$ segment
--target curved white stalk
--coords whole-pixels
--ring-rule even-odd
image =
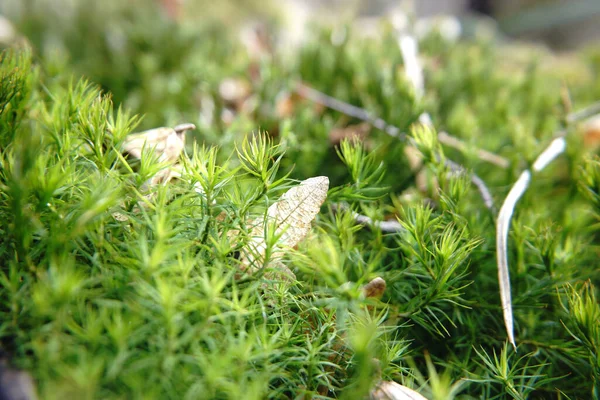
[[[498,216],[496,234],[497,258],[497,263],[499,282],[501,301],[505,325],[509,341],[516,349],[514,333],[511,294],[509,274],[508,255],[508,234],[512,217],[516,204],[528,188],[532,175],[530,170],[525,170],[520,176],[509,192],[501,208]],[[542,170],[559,155],[564,152],[566,145],[565,137],[561,137],[553,140],[549,146],[538,156],[533,165],[532,169],[537,173]]]
[[[515,348],[512,307],[507,248],[508,233],[513,212],[516,204],[526,190],[531,179],[531,172],[527,170],[522,173],[517,181],[512,187],[503,204],[498,215],[496,235],[498,277],[499,281],[500,294],[504,320],[509,341]]]

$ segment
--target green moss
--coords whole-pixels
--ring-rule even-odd
[[[253,62],[227,31],[204,20],[196,25],[172,21],[145,2],[142,8],[123,2],[101,9],[80,1],[59,22],[42,16],[42,5],[32,1],[31,12],[17,17],[17,25],[30,41],[34,50],[12,49],[0,55],[0,347],[13,364],[33,374],[41,398],[354,398],[366,396],[381,378],[413,386],[431,398],[597,398],[600,382],[597,291],[600,275],[597,268],[600,164],[580,142],[581,128],[567,122],[561,75],[544,67],[552,55],[511,53],[494,42],[425,43],[426,97],[418,101],[403,74],[403,61],[392,34],[385,30],[381,41],[352,37],[332,44],[330,32],[320,31],[286,60],[276,56]],[[332,182],[328,198],[307,238],[282,260],[297,276],[292,282],[278,280],[267,269],[240,278],[240,256],[249,240],[250,222],[299,179],[326,174]],[[522,169],[532,162],[560,128],[571,136],[568,154],[536,179],[516,210],[509,243],[518,353],[506,345],[498,288],[494,242],[495,221],[467,177],[450,174],[443,160],[449,156],[486,180],[499,204]],[[291,96],[293,112],[279,116],[275,106],[300,78],[308,85],[372,112],[406,132],[425,156],[423,174],[410,169],[404,154],[408,144],[374,128],[363,142],[343,141],[337,148],[329,142],[329,131],[358,121]],[[184,157],[182,179],[156,187],[150,197],[144,182],[165,166],[146,156],[134,169],[121,154],[122,141],[134,130],[194,121],[199,127]],[[432,129],[411,128],[424,108],[431,113],[435,125],[471,145],[505,156],[511,165],[506,169],[484,163],[473,150],[464,153],[439,143]],[[568,82],[572,104],[585,105],[600,95],[595,77],[600,73],[597,52],[592,48],[568,67],[590,73]],[[219,118],[227,103],[217,94],[223,78],[246,75],[256,106],[236,113],[230,123]],[[377,219],[398,217],[403,229],[392,234],[355,224],[353,211]],[[365,299],[360,287],[378,275],[385,279],[388,287],[381,301]],[[114,46],[112,34],[127,39],[123,48]],[[198,115],[213,104],[212,121]],[[426,188],[415,188],[420,178],[426,178]]]

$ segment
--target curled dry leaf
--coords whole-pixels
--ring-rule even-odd
[[[426,398],[417,392],[405,386],[399,384],[393,381],[382,381],[370,394],[370,399],[373,400],[427,400]]]
[[[251,233],[251,239],[246,248],[246,253],[241,261],[241,268],[245,271],[251,272],[263,266],[267,244],[265,239],[266,231],[274,228],[275,232],[268,232],[279,238],[269,261],[275,261],[283,256],[283,248],[295,247],[307,234],[311,227],[311,223],[316,216],[326,198],[330,180],[324,176],[309,178],[287,191],[277,202],[270,206],[264,219],[255,220],[253,229]]]
[[[159,162],[168,163],[166,167],[162,169],[144,183],[141,189],[144,192],[148,192],[144,197],[149,200],[153,198],[155,194],[150,189],[155,186],[160,185],[165,185],[175,179],[181,179],[183,172],[181,164],[176,164],[185,146],[185,131],[195,129],[195,125],[190,123],[184,123],[171,128],[165,127],[157,128],[130,135],[126,139],[123,145],[123,152],[135,158],[140,159],[144,150],[154,151],[157,156]],[[197,193],[203,193],[201,185],[197,182],[194,189]],[[124,219],[117,213],[112,215],[121,222]]]
[[[123,145],[123,151],[131,156],[140,160],[144,148],[152,150],[157,154],[160,162],[175,162],[179,157],[185,146],[185,131],[196,128],[193,124],[181,124],[174,128],[162,127],[149,130],[142,132],[129,135],[126,139]]]
[[[364,286],[363,285],[363,290],[365,297],[370,298],[380,298],[385,291],[386,287],[386,283],[384,279],[380,277],[377,277]]]

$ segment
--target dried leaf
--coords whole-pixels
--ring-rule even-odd
[[[112,215],[114,219],[120,222],[124,222],[128,221],[129,218],[125,215],[119,212],[113,212]]]
[[[297,104],[299,100],[298,96],[294,93],[290,93],[289,91],[282,91],[277,95],[275,108],[276,112],[276,116],[280,119],[288,118],[292,117],[296,109]]]
[[[222,109],[221,116],[221,120],[226,126],[230,126],[234,121],[236,116],[236,112],[233,110],[226,107]]]
[[[380,277],[377,277],[364,286],[363,287],[363,291],[366,298],[380,298],[384,293],[386,288],[386,284],[385,280]]]
[[[182,2],[178,0],[161,0],[161,4],[165,12],[169,18],[176,21],[181,18],[182,12]]]
[[[285,282],[293,282],[296,280],[296,276],[293,271],[288,268],[281,260],[275,260],[270,262],[269,266],[269,270],[264,275],[266,279],[274,281]]]
[[[273,52],[273,45],[271,36],[267,25],[263,23],[252,23],[243,28],[240,33],[240,39],[243,44],[244,45],[251,60],[258,61],[270,57]]]
[[[220,83],[219,88],[219,94],[222,99],[226,102],[232,105],[236,105],[236,108],[240,108],[245,99],[246,99],[250,96],[252,92],[252,88],[250,84],[247,80],[239,78],[226,78]]]
[[[371,400],[427,400],[426,398],[417,392],[405,386],[399,384],[393,381],[383,381],[378,385],[376,389],[371,392],[370,397]]]
[[[176,128],[161,127],[130,135],[126,139],[123,145],[124,152],[136,158],[140,159],[144,148],[153,150],[159,157],[159,162],[175,162],[178,158],[183,150],[185,145],[185,131],[196,128],[193,124],[184,124],[174,127]]]
[[[584,134],[583,139],[584,144],[586,149],[591,149],[596,150],[600,145],[600,116],[596,116],[589,119],[582,124]]]
[[[17,37],[17,32],[12,23],[4,16],[0,15],[0,44],[9,44],[13,42]]]
[[[151,178],[143,185],[147,188],[161,184],[165,185],[174,179],[180,179],[181,177],[180,166],[174,166],[170,168],[165,168],[161,170],[157,173]]]
[[[328,178],[323,176],[308,179],[287,191],[277,202],[270,206],[264,219],[256,222],[251,234],[251,239],[245,255],[242,259],[242,269],[250,271],[264,264],[264,257],[267,246],[265,239],[265,230],[275,228],[274,234],[279,238],[277,245],[272,254],[271,261],[276,260],[284,255],[282,249],[296,246],[307,234],[311,227],[311,223],[319,211],[326,197],[329,184]]]
[[[371,125],[366,122],[341,128],[335,128],[330,131],[329,136],[330,143],[335,145],[340,143],[344,139],[351,139],[363,140],[367,138],[369,134],[371,129]]]
[[[151,178],[146,181],[142,187],[142,191],[146,191],[150,190],[153,186],[162,185],[166,185],[174,180],[183,180],[183,168],[181,164],[176,164],[169,167],[162,169]],[[194,191],[202,196],[204,194],[204,190],[202,186],[199,182],[194,182]],[[153,193],[151,193],[145,197],[149,199],[153,197]]]

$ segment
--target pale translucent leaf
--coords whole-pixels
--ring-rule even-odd
[[[427,400],[426,398],[417,392],[405,386],[399,384],[393,381],[383,381],[371,392],[370,397],[371,400]]]
[[[263,266],[267,244],[265,239],[266,233],[278,237],[277,243],[271,257],[271,262],[283,256],[283,249],[296,246],[307,234],[311,228],[311,224],[319,211],[321,206],[326,199],[329,182],[328,178],[323,176],[308,179],[287,191],[277,202],[270,206],[264,219],[255,220],[250,242],[247,247],[245,255],[242,259],[242,269],[247,270]]]
[[[268,270],[265,274],[265,278],[273,281],[288,282],[294,282],[296,279],[296,277],[292,270],[291,270],[280,260],[274,260],[269,263]]]

